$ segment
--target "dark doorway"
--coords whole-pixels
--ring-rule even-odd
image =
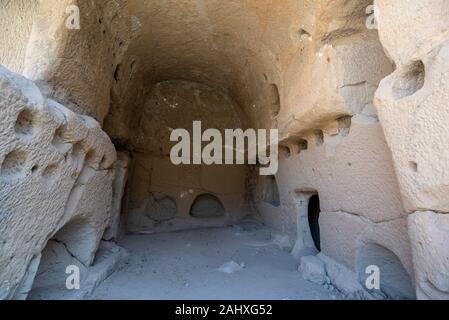
[[[320,207],[319,198],[317,194],[315,194],[309,199],[308,212],[308,218],[309,226],[312,238],[317,250],[321,251],[320,244],[320,234],[319,221]]]

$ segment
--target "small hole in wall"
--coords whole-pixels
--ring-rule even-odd
[[[221,217],[225,215],[225,209],[221,201],[215,196],[211,194],[202,194],[196,198],[190,209],[190,216],[197,218],[217,218]]]
[[[349,135],[352,122],[352,117],[350,116],[344,116],[337,118],[337,119],[339,131],[339,134],[344,137]]]
[[[276,84],[270,84],[269,90],[270,88],[269,95],[270,93],[269,97],[271,106],[272,115],[275,117],[279,114],[280,110],[280,97],[278,88]]]
[[[73,145],[72,150],[70,154],[71,166],[75,168],[77,173],[82,167],[85,155],[84,146],[82,142],[77,142],[77,143]]]
[[[314,244],[318,251],[321,251],[320,240],[320,229],[319,225],[320,205],[319,196],[316,194],[309,198],[308,213],[308,221],[311,234]]]
[[[291,152],[289,147],[287,146],[279,146],[279,154],[282,158],[286,158],[291,156]]]
[[[298,31],[298,35],[300,39],[307,38],[311,36],[311,34],[309,32],[302,28],[301,27]]]
[[[315,137],[316,145],[319,146],[323,144],[324,142],[324,132],[321,130],[319,130],[315,132]]]
[[[33,174],[36,173],[37,169],[38,171],[38,166],[36,165],[32,167],[31,170],[31,171]]]
[[[308,141],[304,139],[299,139],[299,142],[298,140],[297,145],[298,153],[304,150],[307,150],[308,148]]]
[[[66,126],[64,125],[60,125],[56,130],[53,137],[52,143],[55,148],[61,153],[65,153],[69,150],[70,144],[69,145],[70,136],[67,132]]]
[[[83,160],[85,154],[83,142],[78,142],[73,145],[71,154],[70,155],[72,156],[72,160]]]
[[[35,120],[34,119],[34,114],[31,110],[27,109],[25,109],[20,112],[17,118],[17,120],[15,126],[15,131],[18,135],[25,136],[32,135],[33,133]]]
[[[418,170],[418,164],[415,162],[411,161],[410,163],[409,161],[409,167],[412,172],[416,173]]]
[[[62,143],[64,142],[64,138],[63,138],[65,130],[64,126],[61,126],[57,128],[54,134],[53,143],[53,144]]]
[[[97,155],[95,151],[95,150],[90,149],[87,153],[84,160],[85,164],[89,166],[95,166],[97,163]]]
[[[425,66],[422,61],[415,61],[410,64],[404,68],[396,79],[393,85],[393,97],[398,100],[412,95],[418,91],[424,86],[425,76]]]
[[[42,173],[42,178],[47,186],[48,187],[50,187],[55,181],[58,165],[56,164],[52,164],[48,166],[47,166]]]
[[[1,180],[10,183],[15,182],[20,179],[24,177],[25,172],[24,171],[25,164],[27,159],[27,155],[24,151],[20,150],[14,150],[7,155],[4,160],[1,167],[0,174]]]
[[[264,72],[263,77],[265,82],[269,81],[268,80],[268,77]]]

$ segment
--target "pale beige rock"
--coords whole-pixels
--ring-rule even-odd
[[[304,279],[322,285],[326,283],[326,274],[325,265],[322,260],[314,256],[302,256],[301,259],[301,263],[299,269]]]
[[[322,128],[325,123],[346,115],[354,115],[362,112],[364,108],[371,104],[374,93],[380,80],[392,71],[391,64],[382,52],[382,46],[372,33],[367,40],[362,37],[353,39],[350,43],[335,45],[324,45],[314,56],[310,57],[298,83],[293,82],[290,88],[292,92],[286,103],[290,108],[281,113],[279,119],[280,128],[282,136],[288,133],[301,133]],[[365,59],[369,55],[371,59]],[[296,108],[299,104],[302,108]],[[310,87],[310,83],[315,84]]]
[[[375,2],[378,7],[379,33],[380,39],[384,47],[397,66],[395,72],[382,81],[376,93],[375,103],[393,159],[405,209],[411,213],[409,217],[409,226],[418,298],[447,298],[447,274],[444,262],[448,255],[447,247],[438,244],[444,239],[445,215],[436,212],[449,212],[448,194],[448,152],[446,140],[449,135],[447,128],[449,117],[447,105],[449,80],[448,76],[449,38],[448,23],[449,8],[445,1],[435,1],[430,5],[417,1],[396,1],[380,0]],[[402,37],[396,37],[395,33],[401,31]]]
[[[111,184],[113,175],[111,166],[115,159],[115,150],[109,139],[95,120],[77,115],[64,107],[44,97],[34,83],[1,67],[0,72],[0,111],[1,115],[0,138],[0,199],[1,229],[0,268],[1,297],[12,297],[19,293],[18,288],[32,260],[43,250],[48,240],[56,235],[78,259],[87,265],[91,263],[104,229],[107,224],[112,193]],[[62,228],[65,232],[59,232]]]
[[[385,49],[392,60],[399,66],[403,66],[413,61],[422,59],[448,39],[449,35],[449,22],[447,18],[449,14],[449,8],[445,0],[435,0],[430,3],[420,1],[394,0],[375,0],[374,2],[377,7],[377,22],[379,33],[379,37]]]
[[[372,298],[364,286],[360,283],[358,278],[355,272],[331,258],[320,252],[317,256],[323,263],[325,265],[326,275],[332,285],[336,287],[346,296],[352,299],[368,299]]]
[[[423,66],[419,63],[401,66],[393,74],[382,81],[376,96],[376,103],[387,140],[391,149],[405,207],[409,212],[421,210],[449,211],[449,203],[446,196],[448,191],[447,186],[448,156],[445,137],[449,137],[446,124],[449,118],[447,104],[449,81],[446,64],[449,54],[449,41],[423,57]],[[401,96],[395,97],[401,91]]]
[[[87,271],[94,260],[101,239],[116,240],[126,231],[148,233],[203,227],[217,227],[236,222],[244,216],[257,214],[277,235],[273,241],[286,248],[296,243],[292,253],[297,260],[320,252],[327,276],[338,289],[359,298],[414,298],[414,289],[418,298],[448,298],[447,230],[449,163],[448,141],[449,57],[449,7],[446,1],[374,0],[374,9],[378,30],[369,28],[372,0],[308,0],[290,1],[250,0],[84,1],[80,0],[12,1],[0,1],[0,64],[26,78],[0,67],[0,298],[26,298],[38,270],[49,266],[39,258],[52,248],[63,251]],[[173,165],[170,161],[170,132],[178,127],[191,131],[192,121],[201,120],[204,128],[279,128],[281,140],[279,170],[275,176],[259,177],[257,166]],[[387,275],[400,279],[376,292],[364,290],[364,268],[377,260]],[[76,4],[80,10],[80,30],[67,29],[67,6]],[[311,196],[319,196],[318,211],[309,215]]]
[[[0,40],[2,44],[0,51],[0,64],[14,72],[21,73],[24,67],[26,50],[34,19],[39,4],[39,0],[16,0],[14,1],[1,1],[0,6],[0,30],[3,30],[0,34]]]
[[[413,259],[416,277],[417,287],[417,297],[420,299],[449,299],[449,250],[447,244],[449,240],[449,215],[430,212],[417,212],[409,215],[408,222],[413,253]]]

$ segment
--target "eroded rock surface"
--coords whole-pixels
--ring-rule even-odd
[[[306,277],[357,298],[449,298],[447,229],[449,181],[449,107],[449,7],[446,0],[421,1],[415,0],[310,0],[288,1],[254,0],[143,1],[19,0],[0,3],[0,63],[23,77],[0,66],[0,298],[26,299],[39,270],[51,265],[48,252],[51,248],[70,256],[84,271],[93,263],[100,239],[118,241],[127,233],[148,233],[233,224],[243,217],[256,217],[279,234],[273,241],[288,251],[294,245],[293,254],[299,263],[301,256],[319,256],[304,259],[303,270]],[[170,141],[170,132],[180,127],[192,134],[193,121],[201,121],[204,129],[279,129],[279,171],[273,176],[259,177],[260,164],[236,166],[206,165],[174,165],[169,157],[174,141]],[[365,268],[377,264],[390,282],[377,291],[365,289]],[[68,15],[76,13],[79,8],[80,29],[68,28]]]
[[[0,175],[0,238],[0,281],[2,298],[13,298],[17,294],[22,293],[21,286],[26,285],[24,275],[34,265],[29,263],[41,253],[49,240],[54,237],[65,245],[68,251],[85,266],[89,266],[92,262],[104,229],[108,224],[112,195],[113,164],[116,158],[114,146],[95,120],[86,116],[81,116],[44,96],[33,82],[0,67],[0,162],[1,166]]]

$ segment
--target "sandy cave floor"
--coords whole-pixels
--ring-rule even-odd
[[[270,230],[263,227],[251,231],[240,227],[226,227],[144,235],[127,235],[119,244],[130,251],[130,256],[122,263],[121,267],[101,284],[92,295],[91,299],[196,299],[281,299],[288,300],[307,299],[311,300],[322,299],[342,299],[339,294],[302,279],[301,275],[297,270],[297,263],[287,251],[280,248],[272,239]],[[220,266],[232,260],[244,266],[242,270],[229,274],[219,271]]]

